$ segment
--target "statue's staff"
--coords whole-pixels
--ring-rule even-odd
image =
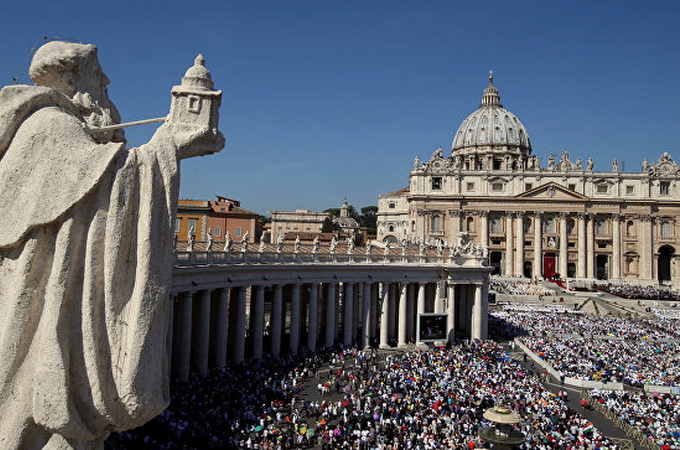
[[[157,118],[141,120],[118,124],[94,128],[90,128],[91,131],[99,132],[100,131],[109,131],[134,126],[147,124],[154,123],[164,122],[167,120],[167,116]]]

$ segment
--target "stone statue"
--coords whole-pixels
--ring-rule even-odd
[[[195,238],[195,231],[193,227],[189,229],[186,251],[191,252],[193,252],[194,248]]]
[[[420,161],[418,156],[417,155],[414,159],[414,163],[413,164],[414,170],[418,170],[420,167]]]
[[[618,159],[614,159],[612,163],[612,171],[614,172],[618,172],[619,166]]]
[[[593,163],[592,157],[589,157],[587,161],[587,166],[586,164],[587,171],[592,171],[594,166],[594,161]]]
[[[225,252],[230,252],[232,248],[233,244],[233,240],[231,238],[230,233],[228,230],[225,235],[225,244],[223,250]]]
[[[299,253],[300,249],[300,239],[299,235],[296,235],[296,237],[294,245],[294,253]]]
[[[582,159],[580,158],[578,158],[576,162],[576,168],[577,170],[582,171],[583,169]]]
[[[283,246],[284,238],[283,233],[279,233],[277,237],[277,241],[276,246],[277,253],[281,253],[283,250]]]
[[[333,236],[330,243],[330,253],[333,254],[334,254],[337,246],[337,240],[335,236]]]
[[[546,167],[550,170],[553,170],[554,168],[555,162],[555,158],[554,154],[550,154],[548,158],[548,167]]]
[[[318,235],[314,237],[313,244],[313,250],[312,250],[314,254],[318,253],[319,247],[319,237]]]
[[[348,248],[347,253],[349,254],[353,254],[355,246],[354,239],[352,236],[349,236],[348,239]]]
[[[425,244],[423,239],[421,238],[420,238],[418,243],[419,247],[419,256],[423,256],[425,252]]]
[[[266,244],[264,240],[264,239],[261,238],[259,244],[259,253],[263,253],[264,252],[266,248]]]
[[[650,169],[651,165],[646,157],[643,161],[642,166],[642,171],[644,172],[648,172]]]
[[[212,251],[213,241],[213,237],[211,228],[208,228],[207,233],[207,241],[206,252],[210,252]]]
[[[384,253],[385,256],[389,256],[390,252],[390,244],[389,242],[385,242]]]
[[[372,245],[371,242],[368,242],[365,247],[365,252],[366,256],[370,256],[371,254],[371,249]]]
[[[217,110],[206,105],[215,125],[181,122],[180,100],[171,107],[171,118],[158,128],[148,143],[128,151],[122,128],[96,129],[116,124],[121,120],[107,93],[108,78],[101,70],[95,46],[53,41],[36,50],[29,71],[35,86],[13,85],[0,90],[0,238],[0,303],[3,307],[0,344],[0,440],[3,448],[101,448],[109,432],[138,427],[165,409],[169,401],[169,365],[167,343],[171,303],[169,293],[173,261],[171,242],[177,205],[179,159],[219,152],[225,141],[216,128]],[[192,87],[198,101],[204,101],[201,92],[213,95],[210,73],[197,61],[176,89]]]

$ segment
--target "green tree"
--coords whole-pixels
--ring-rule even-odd
[[[324,233],[329,233],[334,232],[334,227],[332,221],[329,217],[326,217],[323,222],[321,232]]]

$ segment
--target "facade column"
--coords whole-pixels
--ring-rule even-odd
[[[455,339],[455,326],[456,298],[456,285],[449,282],[447,285],[448,292],[447,299],[447,332],[448,342],[452,343]]]
[[[513,261],[513,216],[510,212],[506,216],[506,241],[505,264],[505,276],[512,276],[514,272]]]
[[[270,331],[271,333],[271,348],[270,352],[272,356],[277,357],[280,355],[282,330],[282,303],[283,294],[282,296],[283,285],[274,285],[272,288],[272,302]]]
[[[479,214],[481,221],[481,235],[480,242],[484,248],[488,248],[489,244],[489,228],[488,215],[488,211],[480,211]]]
[[[217,316],[215,320],[216,328],[215,332],[212,359],[215,367],[219,369],[226,367],[228,334],[228,299],[229,291],[225,288],[220,288],[218,291],[218,298],[216,306],[216,312]]]
[[[516,227],[516,237],[515,260],[515,275],[520,277],[524,276],[524,225],[523,223],[524,219],[524,215],[520,212],[516,212],[516,219],[515,223]]]
[[[300,309],[300,284],[293,284],[291,291],[291,318],[289,342],[289,348],[291,353],[297,353],[299,347],[300,325],[300,318],[301,314]]]
[[[191,349],[192,311],[192,302],[193,292],[181,292],[178,296],[175,313],[175,320],[176,326],[173,335],[173,359],[176,375],[180,381],[188,381],[190,373]]]
[[[586,243],[586,218],[587,220],[586,214],[582,213],[577,214],[578,230],[578,254],[577,277],[580,278],[587,278],[587,272],[586,268],[587,266]]]
[[[389,340],[389,320],[390,310],[389,306],[390,302],[390,283],[381,283],[379,296],[380,295],[381,300],[380,333],[380,342],[379,344],[381,348],[389,348],[388,338]]]
[[[426,283],[421,282],[417,285],[416,320],[416,342],[421,342],[420,339],[419,327],[420,321],[420,315],[425,313],[425,293]]]
[[[330,347],[334,345],[335,341],[335,330],[336,324],[335,320],[336,300],[335,289],[336,285],[333,283],[329,283],[327,287],[326,308],[326,318],[325,343],[326,347]]]
[[[408,283],[400,283],[400,288],[398,320],[398,346],[403,347],[407,345],[407,291]]]
[[[253,324],[253,331],[251,334],[253,340],[252,357],[256,359],[261,359],[263,351],[264,320],[264,286],[256,286],[253,288],[255,291],[254,300],[255,298]]]
[[[313,351],[316,350],[318,333],[318,284],[312,283],[310,286],[308,308],[308,327],[307,348]]]
[[[438,281],[435,284],[435,288],[434,301],[433,308],[435,313],[441,313],[443,310],[442,300],[441,289],[442,284]]]
[[[642,214],[640,217],[640,223],[642,238],[642,250],[640,253],[640,276],[642,280],[649,281],[653,281],[653,267],[652,267],[654,259],[653,230],[653,217],[648,214]]]
[[[192,347],[191,351],[193,358],[193,362],[194,370],[202,376],[206,375],[208,370],[208,355],[210,340],[210,320],[211,292],[208,290],[200,290],[195,297],[196,305],[194,310],[195,316],[193,319],[192,336]]]
[[[448,238],[449,243],[457,242],[456,241],[458,234],[461,230],[460,223],[460,219],[462,212],[459,210],[449,209],[448,214],[450,218],[448,228],[449,229]]]
[[[564,279],[566,279],[568,270],[568,238],[567,227],[568,213],[560,213],[559,216],[560,223],[559,224],[560,229],[559,250],[559,270],[560,276]]]
[[[611,278],[616,279],[621,279],[621,264],[622,260],[621,255],[621,215],[617,214],[612,214],[612,250],[611,273]]]
[[[345,295],[344,296],[344,309],[343,332],[343,344],[346,348],[351,345],[353,340],[353,333],[354,323],[353,319],[354,299],[354,283],[343,283]]]
[[[234,336],[234,355],[233,362],[237,365],[244,361],[245,353],[246,323],[246,307],[248,287],[243,286],[235,288],[238,292],[236,300],[236,314]]]
[[[588,214],[587,218],[586,231],[586,251],[587,261],[586,274],[587,278],[591,279],[595,278],[594,267],[595,269],[594,236],[594,224],[595,216],[592,214]]]
[[[370,347],[371,339],[371,329],[373,320],[371,312],[372,310],[372,283],[366,282],[363,285],[363,293],[362,312],[363,340],[364,349]]]
[[[535,279],[540,279],[542,276],[542,212],[534,212],[534,246],[533,269],[533,275]]]
[[[481,339],[485,340],[488,339],[488,282],[476,287],[481,290],[481,319],[480,329]]]

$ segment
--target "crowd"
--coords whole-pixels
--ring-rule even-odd
[[[429,351],[411,351],[378,357],[347,350],[325,355],[322,359],[310,357],[256,364],[218,372],[174,389],[170,408],[151,423],[137,430],[112,436],[107,443],[107,448],[124,448],[136,443],[151,448],[241,448],[268,449],[313,447],[328,449],[431,449],[444,448],[468,450],[480,445],[478,431],[489,424],[481,415],[487,408],[500,404],[506,405],[519,413],[523,419],[521,430],[527,437],[524,449],[617,449],[591,423],[568,408],[564,400],[566,393],[555,395],[543,388],[536,376],[529,374],[492,342],[479,342],[473,344]],[[299,394],[304,383],[318,388],[317,400],[305,399]],[[322,360],[329,364],[328,370],[318,370]]]
[[[614,284],[605,282],[593,283],[595,289],[625,298],[632,299],[663,300],[680,301],[680,292],[673,290],[659,288],[654,286],[642,285],[629,283],[625,284]]]
[[[559,294],[557,291],[529,281],[516,280],[492,277],[489,283],[489,289],[497,292],[515,295],[530,295],[551,296],[555,296]]]
[[[674,394],[668,394],[615,391],[592,390],[589,395],[614,416],[642,434],[645,439],[663,449],[680,449],[680,395]]]

